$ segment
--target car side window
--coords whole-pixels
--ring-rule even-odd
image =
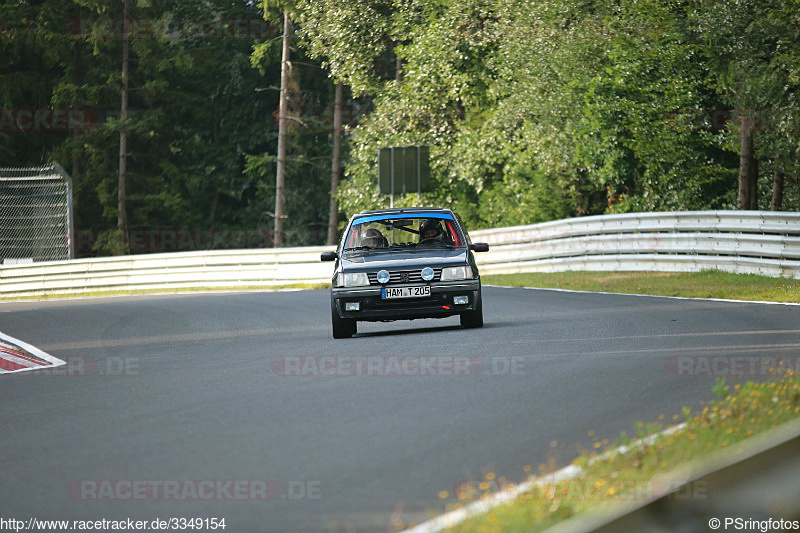
[[[449,244],[456,246],[461,246],[460,239],[459,241],[458,233],[455,229],[454,224],[450,221],[446,221],[445,225],[447,238],[449,239]]]

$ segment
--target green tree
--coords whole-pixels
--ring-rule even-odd
[[[781,0],[749,1],[716,0],[692,2],[692,22],[709,67],[708,83],[717,90],[726,104],[735,111],[727,148],[739,155],[739,169],[737,203],[738,209],[755,209],[768,204],[769,188],[764,188],[766,193],[759,193],[758,177],[771,171],[776,181],[772,197],[783,198],[783,176],[787,174],[797,176],[797,159],[798,133],[797,123],[798,103],[797,96],[800,80],[797,73],[800,60],[800,28],[797,23],[798,2]]]

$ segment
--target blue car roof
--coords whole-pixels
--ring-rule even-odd
[[[388,213],[381,215],[359,216],[353,219],[353,224],[361,224],[373,221],[391,219],[416,218],[431,218],[453,220],[453,216],[449,213],[441,212],[414,212],[412,213]]]

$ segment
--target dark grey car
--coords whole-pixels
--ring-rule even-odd
[[[401,319],[438,318],[459,315],[462,326],[472,328],[483,326],[481,283],[473,252],[489,251],[486,243],[472,243],[458,216],[450,210],[438,208],[407,208],[362,212],[352,217],[336,252],[323,252],[321,260],[336,262],[331,286],[331,312],[334,338],[347,338],[357,332],[357,321],[389,321]]]

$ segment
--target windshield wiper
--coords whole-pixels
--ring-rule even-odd
[[[452,244],[446,243],[439,241],[431,241],[427,242],[424,242],[418,243],[423,246],[439,247],[452,248],[456,248],[456,246]]]
[[[373,248],[369,246],[356,246],[358,247],[347,248],[344,250],[345,252],[363,250],[369,250]]]

